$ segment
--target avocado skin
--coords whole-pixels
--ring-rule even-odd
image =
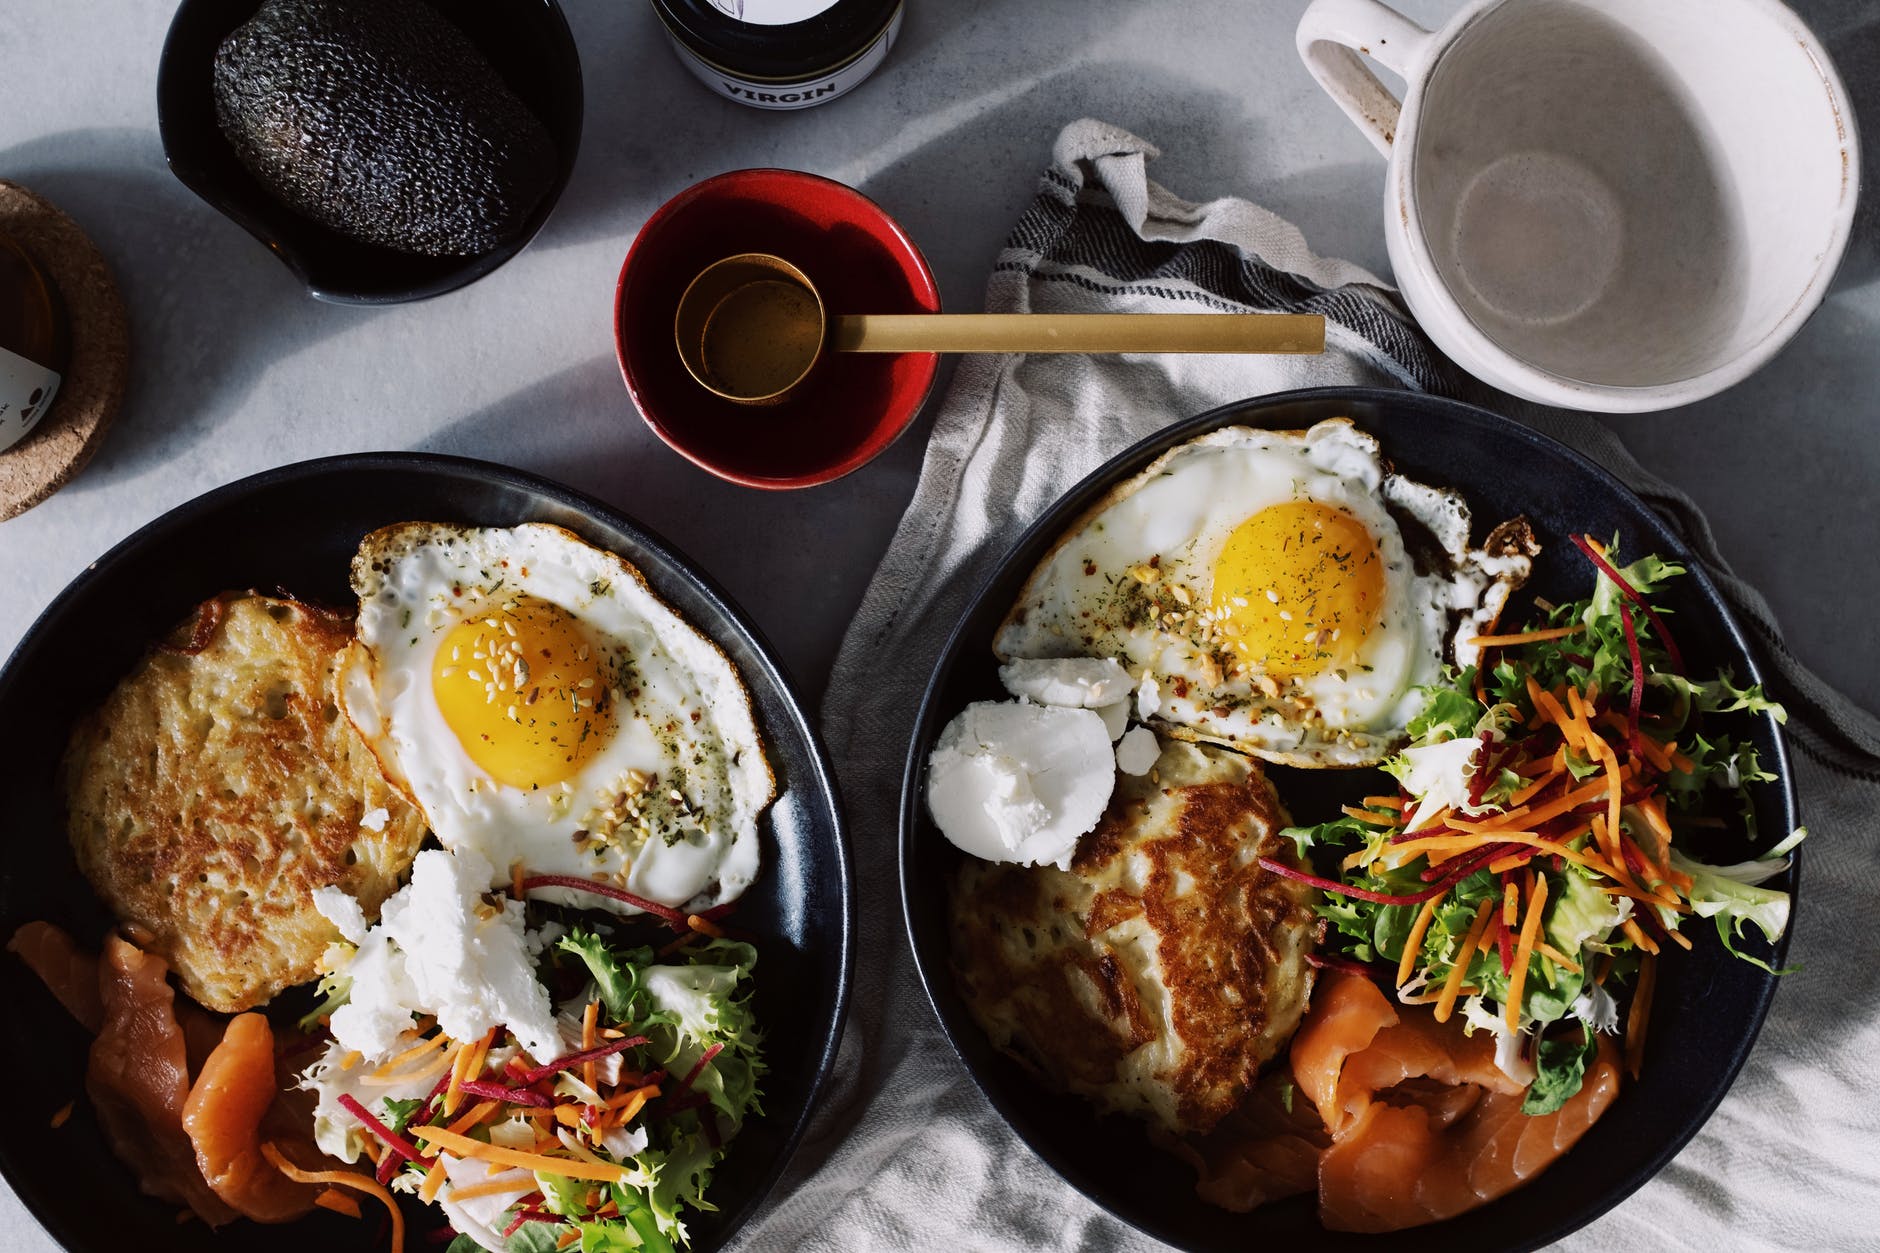
[[[477,256],[517,236],[556,178],[556,149],[550,134],[460,31],[421,0],[267,0],[252,18],[222,41],[213,64],[217,122],[242,163],[271,193],[318,223],[365,242],[428,256]]]

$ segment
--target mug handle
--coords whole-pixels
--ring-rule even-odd
[[[1383,155],[1390,156],[1402,105],[1361,58],[1362,53],[1409,81],[1411,66],[1417,62],[1434,35],[1377,0],[1313,0],[1301,18],[1296,34],[1297,50],[1315,79]]]

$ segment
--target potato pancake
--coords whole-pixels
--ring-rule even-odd
[[[119,919],[148,931],[151,950],[168,960],[188,994],[210,1009],[233,1013],[264,1003],[281,990],[316,977],[322,952],[339,933],[312,905],[314,889],[336,884],[373,914],[409,867],[426,832],[420,813],[389,785],[336,701],[336,667],[353,630],[348,620],[294,601],[249,594],[230,594],[207,602],[146,658],[74,732],[62,767],[68,831],[78,865]]]

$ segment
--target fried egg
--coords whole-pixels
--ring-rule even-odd
[[[1480,652],[1468,641],[1491,628],[1510,592],[1525,581],[1537,549],[1524,518],[1501,524],[1480,548],[1470,547],[1470,510],[1455,493],[1417,483],[1387,469],[1375,439],[1338,418],[1297,433],[1226,427],[1174,448],[1080,519],[1033,573],[994,639],[999,659],[1075,657],[1113,658],[1137,678],[1138,716],[1179,737],[1217,743],[1302,767],[1375,764],[1401,745],[1422,700],[1418,687],[1438,681],[1446,663],[1471,664]]]
[[[714,644],[655,597],[632,565],[557,526],[535,523],[496,529],[407,522],[366,535],[352,564],[352,583],[361,605],[343,687],[345,709],[390,778],[413,799],[446,849],[476,851],[507,881],[513,868],[603,881],[665,905],[698,910],[736,898],[753,880],[760,864],[758,818],[775,791],[748,696],[733,665]],[[609,897],[545,887],[531,893],[541,900],[634,912]]]

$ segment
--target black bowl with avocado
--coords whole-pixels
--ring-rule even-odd
[[[582,82],[575,44],[557,0],[407,0],[383,6],[350,0],[183,0],[171,24],[157,77],[159,127],[168,163],[183,184],[267,245],[321,300],[379,305],[423,299],[459,288],[494,270],[524,247],[548,217],[573,168],[582,125]],[[409,115],[413,101],[436,101],[436,116]],[[355,55],[333,57],[330,49],[363,40]],[[399,80],[401,61],[417,81]]]

